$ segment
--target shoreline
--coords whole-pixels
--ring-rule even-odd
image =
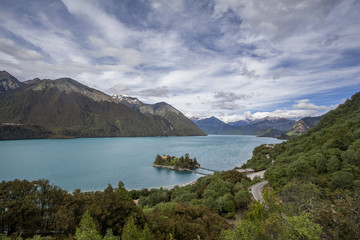
[[[182,184],[178,184],[165,186],[156,187],[150,188],[153,189],[158,189],[162,188],[165,189],[170,190],[176,187],[176,186],[180,187],[184,187],[192,185],[196,183],[198,181],[196,180]]]
[[[192,169],[184,168],[176,168],[172,166],[168,166],[153,164],[149,165],[152,167],[158,168],[162,168],[178,171],[186,171],[190,172],[194,171]]]

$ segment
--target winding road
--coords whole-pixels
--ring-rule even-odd
[[[263,201],[262,193],[261,192],[263,187],[267,184],[268,184],[268,181],[263,181],[261,182],[260,182],[256,184],[251,187],[251,192],[255,199],[256,200],[258,200],[261,204]]]

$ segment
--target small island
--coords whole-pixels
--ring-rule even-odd
[[[197,161],[195,157],[193,159],[189,157],[189,153],[186,153],[185,156],[180,156],[182,157],[177,158],[174,156],[160,156],[158,153],[157,155],[154,162],[151,166],[156,167],[164,168],[181,171],[190,171],[192,170],[200,167],[200,165]]]

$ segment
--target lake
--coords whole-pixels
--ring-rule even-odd
[[[212,135],[208,136],[186,137],[156,137],[122,138],[95,138],[61,139],[24,140],[8,141],[0,141],[0,180],[25,179],[29,180],[46,179],[65,190],[72,191],[78,188],[85,191],[92,190],[104,190],[109,183],[116,187],[121,180],[127,189],[136,189],[158,187],[167,187],[179,184],[183,184],[194,181],[203,175],[189,172],[179,172],[166,169],[154,168],[150,166],[153,162],[157,154],[179,156],[189,153],[191,158],[196,157],[202,167],[217,170],[228,170],[240,165],[250,159],[254,148],[265,143],[278,143],[282,141],[272,138],[262,138],[244,135],[232,136],[226,135]]]

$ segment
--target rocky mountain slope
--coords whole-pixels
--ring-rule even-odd
[[[5,71],[0,71],[0,94],[9,91],[19,89],[21,89],[24,85],[23,83],[19,81],[14,77],[7,72]]]
[[[13,86],[2,88],[2,93],[0,97],[0,139],[11,139],[32,138],[37,138],[52,137],[56,138],[71,137],[106,137],[129,136],[166,136],[189,135],[204,135],[193,123],[192,129],[180,128],[170,122],[162,116],[151,114],[144,114],[116,101],[116,100],[102,92],[88,87],[74,80],[67,78],[63,78],[55,80],[37,80],[29,81],[25,84],[20,82],[9,74],[3,71],[2,75],[6,76],[6,82],[3,86]]]
[[[171,123],[173,127],[177,129],[182,135],[204,135],[204,132],[200,130],[198,126],[197,126],[189,119],[181,113],[181,112],[170,105],[164,102],[153,104],[146,104],[142,102],[136,98],[132,97],[118,96],[113,96],[113,100],[114,99],[119,102],[132,108],[137,111],[147,115],[154,115],[163,117]]]
[[[316,117],[308,117],[301,119],[294,124],[291,128],[289,132],[286,133],[287,136],[297,136],[302,134],[308,131],[312,128],[316,126],[320,121],[322,117],[323,116],[320,116]]]

